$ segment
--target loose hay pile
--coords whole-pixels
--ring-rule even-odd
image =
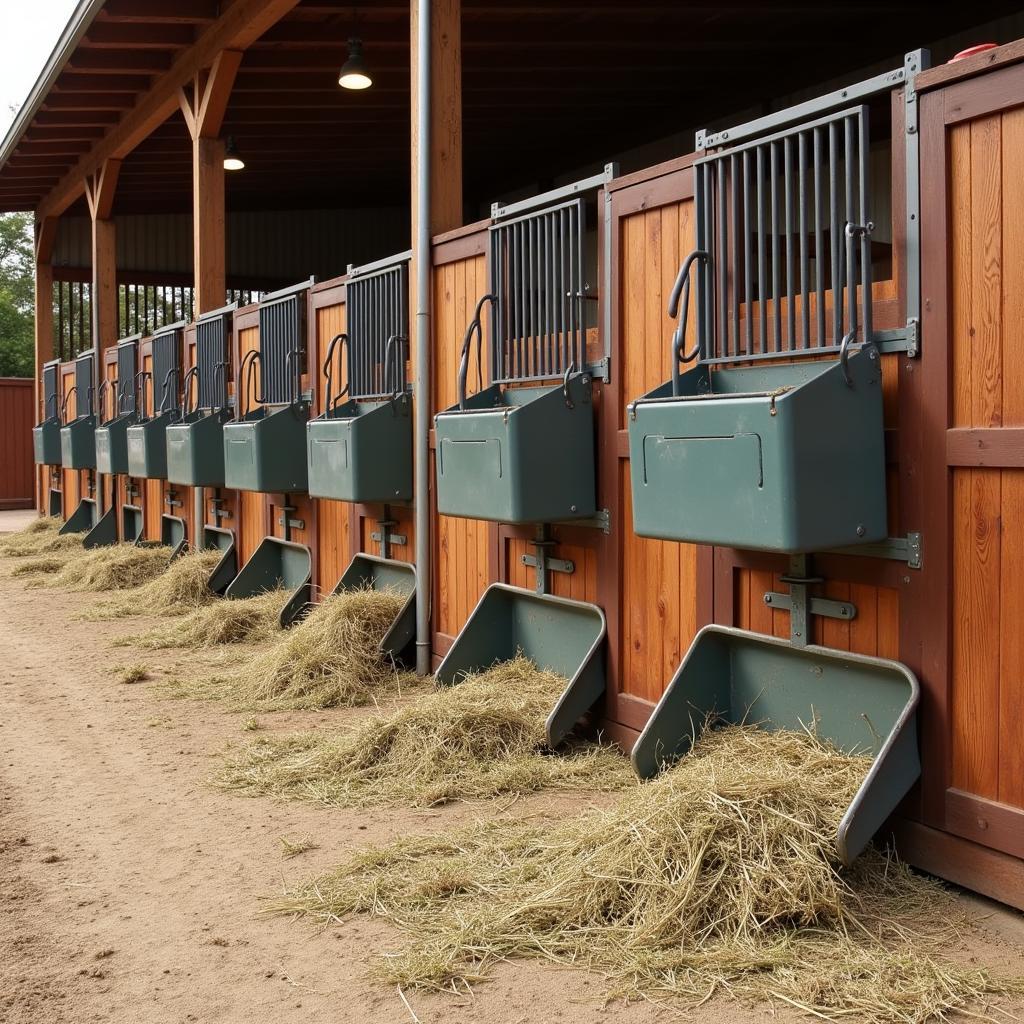
[[[259,741],[233,757],[214,780],[224,788],[252,794],[271,794],[347,806],[399,804],[430,805],[454,800],[542,790],[621,789],[634,781],[628,764],[617,750],[583,743],[563,754],[553,755],[545,750],[545,719],[567,683],[563,677],[541,670],[521,656],[468,678],[457,686],[441,688],[396,711],[368,719],[347,733],[326,736],[315,734]]]
[[[288,596],[283,590],[275,590],[249,598],[218,600],[197,609],[169,624],[152,629],[140,635],[123,638],[117,643],[155,649],[179,648],[186,649],[206,649],[223,645],[254,644],[271,640],[280,634],[279,616]]]
[[[58,531],[63,524],[62,520],[56,517],[41,517],[34,520],[22,530],[0,537],[0,557],[20,558],[50,554],[73,552],[81,549],[83,534],[58,535]]]
[[[295,709],[320,709],[338,706],[354,706],[369,703],[390,686],[397,690],[400,678],[391,659],[381,653],[378,646],[406,600],[404,596],[388,590],[357,589],[326,597],[305,620],[283,635],[259,660],[227,680],[238,703],[262,710]]]
[[[189,552],[174,560],[166,570],[130,595],[124,595],[111,599],[84,613],[83,617],[92,620],[105,620],[142,615],[179,615],[207,605],[216,598],[207,585],[210,574],[223,555],[218,551]]]
[[[76,591],[102,592],[137,588],[155,578],[166,570],[172,549],[165,546],[143,547],[122,543],[91,549],[67,561],[60,570],[50,575],[37,575],[29,580],[29,586],[44,586]]]
[[[527,957],[596,970],[608,977],[615,995],[674,998],[691,1007],[719,992],[741,1000],[788,1004],[825,1019],[883,1022],[939,1020],[950,1010],[977,1006],[986,993],[1019,989],[1018,982],[994,982],[984,972],[960,969],[943,958],[955,938],[951,900],[938,885],[871,850],[849,872],[841,872],[833,851],[838,821],[867,771],[867,759],[844,755],[806,735],[730,727],[705,734],[689,756],[652,783],[638,785],[609,810],[591,811],[554,826],[507,820],[479,824],[454,835],[412,838],[359,854],[338,870],[273,900],[271,912],[304,914],[330,922],[361,911],[390,920],[410,937],[407,947],[383,960],[378,971],[394,984],[459,989],[482,979],[500,959]]]

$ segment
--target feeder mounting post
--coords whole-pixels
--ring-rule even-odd
[[[810,596],[809,589],[812,585],[824,582],[824,577],[810,575],[809,556],[805,554],[791,555],[789,572],[781,577],[781,581],[789,584],[789,594],[770,592],[764,594],[764,603],[772,608],[790,611],[790,642],[795,646],[806,646],[810,643],[811,631],[810,617],[814,615],[852,621],[856,616],[856,607],[853,603]]]

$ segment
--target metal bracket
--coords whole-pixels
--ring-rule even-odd
[[[164,500],[165,505],[170,509],[182,506],[182,502],[177,498],[178,492],[175,490],[169,488]]]
[[[289,529],[296,529],[301,530],[305,528],[305,521],[302,519],[298,519],[285,516],[280,516],[277,521],[278,525],[286,527]]]
[[[595,380],[599,380],[605,383],[610,383],[611,377],[611,360],[610,356],[598,361],[587,364],[585,370]]]
[[[535,540],[531,542],[537,554],[531,555],[525,553],[522,557],[522,563],[535,569],[535,592],[542,595],[548,593],[548,573],[552,571],[572,574],[575,570],[575,564],[570,560],[550,558],[546,553],[548,549],[554,546],[555,542],[550,535],[550,527],[546,524],[538,524]]]
[[[921,569],[923,565],[922,534],[918,531],[910,531],[905,538],[892,537],[876,543],[857,545],[836,549],[829,553],[855,556],[881,558],[904,562],[912,569]]]
[[[854,603],[813,597],[809,593],[809,586],[823,582],[823,578],[809,575],[809,556],[801,554],[791,556],[789,573],[781,577],[782,582],[789,584],[789,593],[768,592],[764,594],[764,603],[770,607],[790,611],[790,641],[796,646],[807,646],[811,636],[810,617],[815,615],[851,621],[856,617],[857,611]]]
[[[215,497],[210,499],[209,505],[212,510],[212,516],[218,523],[223,520],[233,520],[233,514],[223,508],[224,503],[222,498]]]
[[[578,519],[561,521],[555,524],[570,527],[578,527],[599,529],[606,535],[610,534],[611,530],[611,524],[610,511],[606,509],[598,509],[592,517]]]
[[[371,533],[371,539],[380,544],[380,558],[391,559],[391,545],[395,544],[403,546],[407,543],[406,535],[392,533],[390,528],[397,525],[397,521],[390,518],[390,505],[384,505],[383,518],[377,522],[380,529]]]

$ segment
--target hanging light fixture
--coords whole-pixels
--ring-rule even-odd
[[[245,164],[240,154],[234,139],[231,135],[227,137],[223,165],[224,169],[230,171],[244,170]]]
[[[361,38],[351,38],[348,42],[349,48],[348,57],[341,69],[338,81],[341,87],[351,90],[363,90],[369,88],[373,83],[364,61]]]

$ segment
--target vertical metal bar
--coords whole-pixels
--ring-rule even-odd
[[[868,116],[868,108],[865,106],[860,117],[859,146],[860,153],[859,168],[860,177],[859,186],[859,223],[865,229],[861,236],[861,271],[863,340],[865,344],[871,342],[873,331],[872,304],[872,276],[871,237],[868,229],[871,217],[869,196],[870,180],[870,146]]]
[[[567,249],[566,243],[568,211],[563,207],[558,212],[557,269],[556,285],[557,289],[557,337],[556,342],[559,370],[563,372],[567,362],[566,356],[567,350],[567,314],[565,297],[566,289],[566,266],[565,261]]]
[[[705,165],[699,165],[694,168],[694,221],[695,245],[697,250],[707,250],[707,240],[704,228],[704,209],[706,202],[704,186]],[[706,280],[703,268],[699,261],[696,266],[697,283],[696,296],[696,335],[699,347],[703,344],[705,324]]]
[[[749,150],[745,150],[742,155],[743,203],[744,275],[744,283],[746,326],[746,352],[750,355],[754,355],[753,332],[753,291],[752,280],[750,194],[750,169]]]
[[[757,181],[756,190],[758,247],[757,255],[759,325],[759,354],[768,352],[768,326],[767,315],[768,307],[766,295],[766,256],[763,191],[764,161],[764,147],[760,145],[756,148],[756,165]]]
[[[854,222],[855,201],[854,196],[854,128],[853,119],[849,116],[844,119],[845,204],[845,215],[844,236],[846,232],[846,226]],[[853,254],[852,246],[847,243],[847,265],[846,270],[848,294],[847,298],[849,313],[848,331],[856,336],[858,316],[857,307],[856,270],[855,261],[851,258]]]
[[[577,233],[576,243],[577,275],[578,282],[577,295],[578,311],[577,309],[578,327],[574,360],[577,371],[582,371],[586,364],[586,323],[587,325],[585,298],[585,275],[586,271],[584,255],[585,232],[584,211],[582,204],[575,204]]]
[[[729,159],[728,173],[731,211],[731,249],[729,263],[731,270],[731,308],[733,348],[733,354],[739,355],[741,346],[739,315],[739,290],[738,273],[740,256],[739,251],[740,240],[739,219],[739,183],[737,179],[737,157],[733,153]]]
[[[801,316],[801,334],[802,346],[806,349],[810,347],[810,303],[807,211],[807,132],[799,132],[798,137],[798,185],[799,207],[800,259]]]
[[[792,170],[792,155],[791,136],[783,139],[784,173],[784,198],[786,274],[787,316],[787,348],[792,351],[796,346],[795,313],[795,283],[794,279],[792,195],[793,191]]]
[[[843,285],[840,267],[841,222],[840,214],[839,179],[839,151],[838,126],[835,121],[829,124],[829,200],[830,204],[829,221],[831,260],[831,280],[833,311],[833,330],[832,341],[833,345],[839,345],[843,332]]]
[[[814,236],[815,240],[814,251],[815,267],[817,347],[825,347],[825,291],[824,287],[822,231],[823,217],[822,158],[822,128],[816,127],[813,133],[814,214]]]
[[[778,163],[776,142],[769,143],[770,152],[770,187],[771,195],[772,273],[773,335],[773,352],[781,351],[781,320],[778,212]]]
[[[728,226],[726,201],[725,163],[723,159],[716,160],[717,178],[716,188],[717,196],[716,208],[717,216],[719,258],[718,265],[718,301],[719,307],[720,355],[727,356],[731,354],[728,317]]]

